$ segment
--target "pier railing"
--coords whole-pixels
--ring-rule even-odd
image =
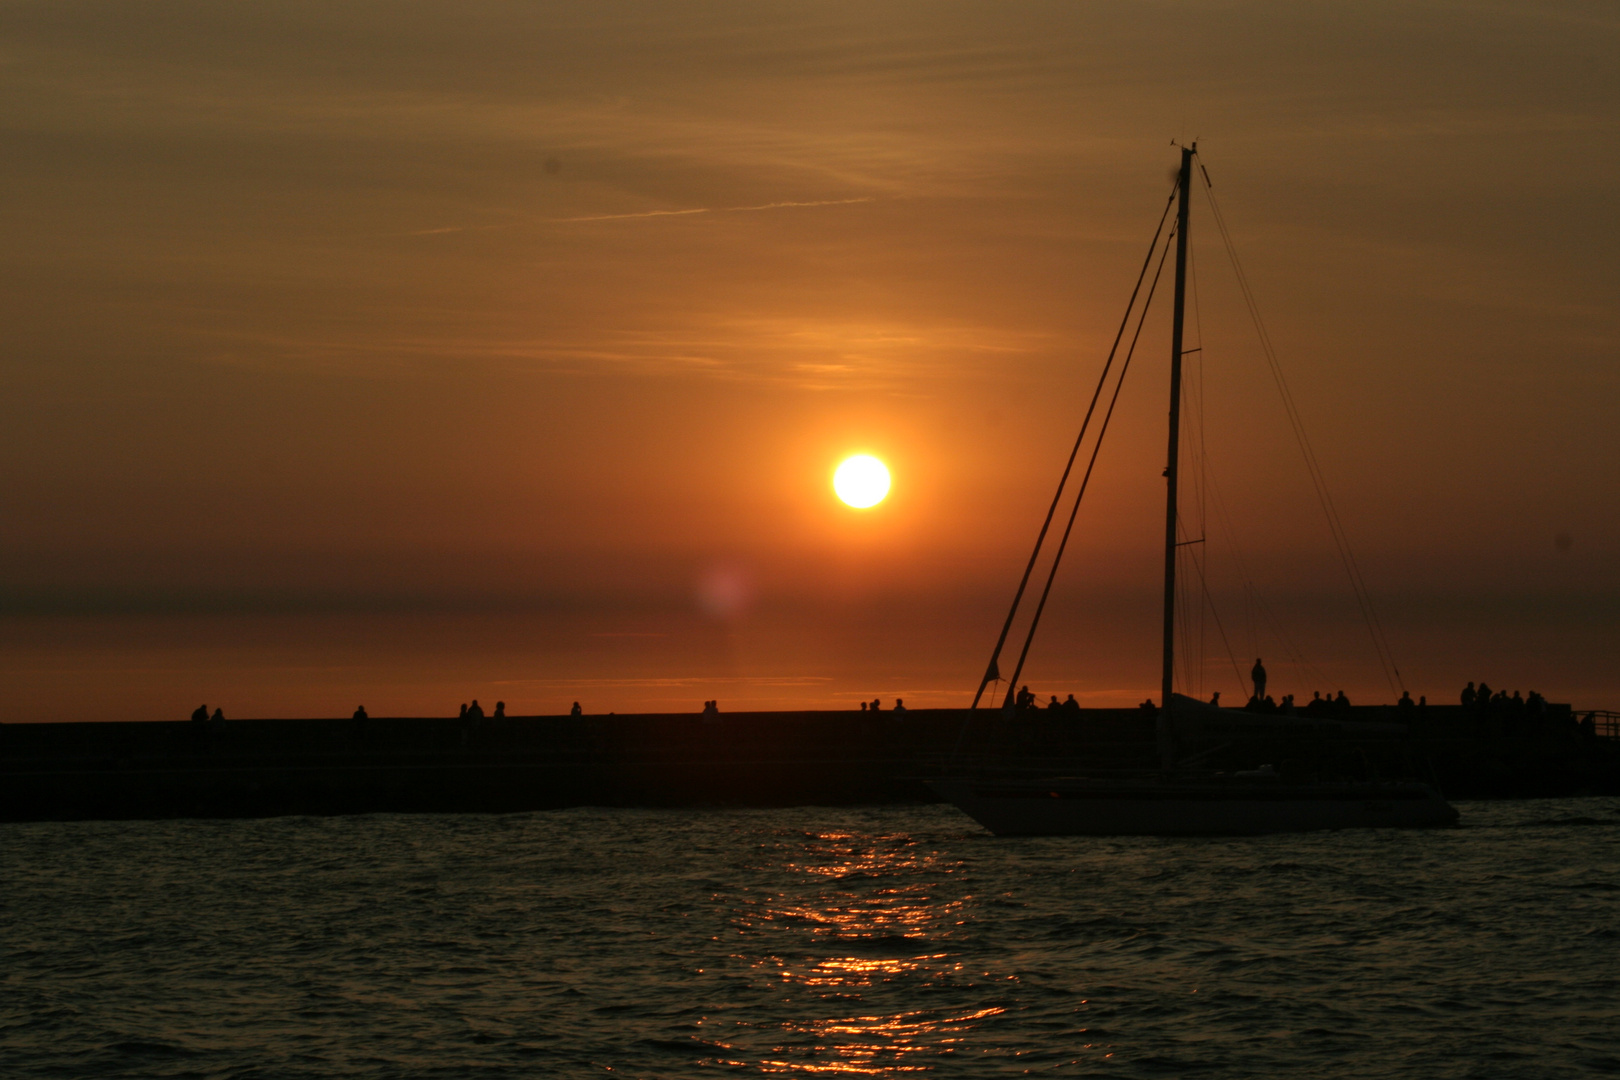
[[[1592,718],[1596,735],[1601,738],[1620,739],[1620,711],[1604,710],[1579,710],[1576,715],[1583,720],[1588,716]]]

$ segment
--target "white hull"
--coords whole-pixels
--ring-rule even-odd
[[[1244,835],[1354,828],[1429,827],[1455,825],[1459,814],[1431,788],[1421,783],[1367,783],[1315,784],[1172,782],[942,780],[931,783],[935,790],[997,836],[1086,835],[1150,835],[1155,836]]]

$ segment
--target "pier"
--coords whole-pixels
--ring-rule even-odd
[[[918,709],[900,713],[808,712],[451,718],[284,719],[158,722],[14,724],[0,726],[0,819],[13,821],[405,812],[516,812],[577,806],[725,806],[846,805],[933,801],[927,778],[978,767],[1093,776],[1139,774],[1155,768],[1153,718],[1139,709],[1017,712]],[[1538,725],[1506,725],[1453,706],[1433,706],[1407,716],[1390,707],[1356,707],[1344,718],[1325,721],[1224,710],[1189,735],[1187,748],[1200,768],[1235,769],[1270,764],[1284,774],[1362,778],[1416,778],[1436,784],[1451,799],[1620,794],[1620,714],[1557,709]]]

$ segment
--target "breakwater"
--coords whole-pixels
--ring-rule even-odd
[[[480,718],[380,718],[0,725],[0,820],[227,817],[384,812],[510,812],[578,806],[730,806],[851,805],[934,801],[927,777],[986,768],[1097,775],[1155,769],[1154,715],[1140,710],[1025,711],[1013,714],[952,709],[896,713],[784,712]],[[1178,735],[1180,752],[1215,770],[1271,763],[1286,775],[1359,778],[1413,777],[1434,782],[1451,799],[1620,793],[1620,742],[1583,729],[1566,710],[1536,725],[1504,725],[1454,707],[1431,707],[1412,715],[1368,706],[1329,721],[1222,710]]]

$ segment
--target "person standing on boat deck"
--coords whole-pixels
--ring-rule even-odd
[[[1254,687],[1253,696],[1258,701],[1264,701],[1267,678],[1267,674],[1260,658],[1257,659],[1251,671],[1251,677]]]

